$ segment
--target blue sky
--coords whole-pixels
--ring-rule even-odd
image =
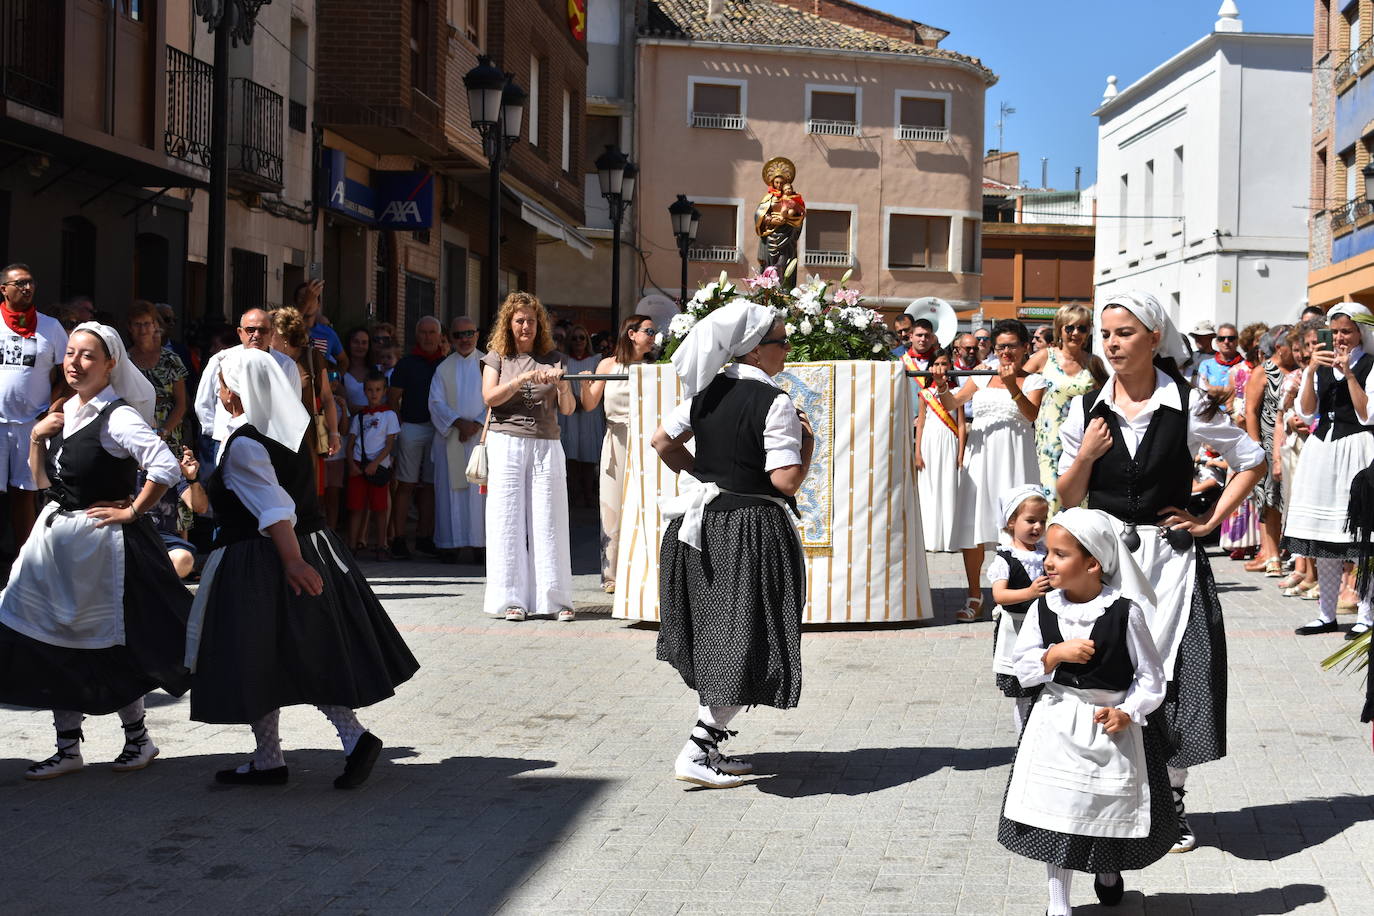
[[[1074,166],[1082,166],[1084,187],[1094,180],[1096,169],[1096,120],[1090,114],[1099,105],[1108,74],[1116,74],[1122,89],[1212,30],[1222,0],[1151,0],[1147,4],[1083,0],[864,0],[868,5],[950,31],[941,46],[981,58],[1001,79],[987,92],[985,148],[997,146],[996,124],[1001,101],[1017,109],[1005,122],[1003,147],[1021,152],[1021,177],[1033,185],[1040,185],[1041,157],[1048,157],[1050,186],[1072,189]],[[1236,0],[1246,32],[1312,33],[1313,3],[1300,0]]]

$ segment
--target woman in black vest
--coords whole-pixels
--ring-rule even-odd
[[[672,356],[687,397],[653,434],[652,445],[670,470],[692,474],[682,480],[682,495],[664,509],[671,521],[664,534],[661,549],[659,659],[670,662],[699,696],[698,719],[675,763],[675,778],[710,788],[737,787],[753,768],[748,762],[721,754],[718,745],[730,735],[726,725],[745,705],[766,705],[784,709],[797,706],[801,687],[800,628],[805,596],[805,571],[800,543],[789,512],[810,464],[814,442],[809,422],[772,380],[782,369],[789,349],[783,324],[764,306],[742,303],[725,306],[700,321]],[[685,447],[695,438],[695,455]]]
[[[265,352],[241,348],[220,363],[219,398],[232,420],[216,466],[205,487],[220,528],[192,609],[186,648],[187,663],[194,673],[190,718],[202,722],[251,724],[258,747],[251,762],[216,773],[218,783],[278,786],[289,779],[277,728],[281,706],[313,704],[336,726],[346,757],[344,772],[334,781],[335,788],[353,788],[367,779],[383,745],[358,722],[353,710],[384,700],[419,667],[341,540],[326,527],[316,498],[313,453],[300,447],[310,419],[300,400],[298,379],[289,379]]]
[[[0,702],[52,710],[58,739],[56,754],[27,768],[27,779],[48,779],[81,769],[82,714],[120,713],[126,745],[111,767],[118,771],[143,769],[159,754],[144,725],[143,696],[160,687],[178,697],[188,688],[187,673],[181,662],[190,594],[181,583],[146,513],[181,475],[176,460],[151,426],[156,392],[128,358],[117,331],[94,322],[80,324],[69,337],[63,365],[64,377],[76,394],[34,426],[29,461],[39,488],[46,488],[48,501],[14,565],[0,604]],[[136,474],[141,467],[148,475],[136,493]]]
[[[1374,365],[1374,328],[1355,319],[1372,320],[1368,308],[1352,303],[1341,303],[1327,312],[1334,347],[1317,346],[1302,377],[1295,406],[1301,416],[1315,419],[1313,432],[1304,447],[1292,483],[1289,504],[1285,506],[1284,549],[1315,561],[1320,596],[1318,617],[1295,630],[1299,636],[1335,632],[1337,603],[1345,561],[1360,559],[1356,536],[1347,530],[1352,480],[1374,462],[1374,428],[1366,385]],[[1353,638],[1369,630],[1374,620],[1369,597],[1361,595],[1358,620],[1346,638]]]
[[[1152,636],[1164,661],[1170,688],[1163,709],[1175,748],[1169,763],[1181,835],[1175,851],[1191,851],[1196,842],[1184,816],[1183,794],[1188,767],[1225,756],[1226,659],[1224,626],[1210,566],[1197,538],[1212,532],[1263,477],[1264,451],[1203,394],[1191,388],[1178,373],[1177,361],[1185,352],[1182,338],[1157,300],[1146,292],[1122,293],[1106,302],[1097,321],[1111,375],[1103,389],[1077,398],[1061,428],[1062,451],[1058,489],[1063,505],[1078,506],[1086,496],[1089,507],[1104,510],[1116,520],[1122,538],[1154,586],[1158,601],[1146,610]],[[1188,513],[1194,455],[1204,443],[1220,453],[1235,472],[1210,513],[1201,519]]]

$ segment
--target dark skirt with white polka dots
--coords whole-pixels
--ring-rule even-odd
[[[1334,559],[1356,561],[1360,559],[1360,552],[1358,544],[1354,542],[1337,542],[1285,536],[1281,540],[1281,547],[1296,556],[1318,559]]]
[[[1174,671],[1170,674],[1166,698],[1160,710],[1164,718],[1166,736],[1172,747],[1169,766],[1186,768],[1224,757],[1226,752],[1227,655],[1224,621],[1209,560],[1201,547],[1195,547],[1196,577],[1189,615],[1176,657]]]
[[[1140,838],[1104,838],[1065,833],[1026,825],[1003,817],[999,818],[998,841],[1007,849],[1019,855],[1072,870],[1099,874],[1143,869],[1168,853],[1178,838],[1179,825],[1165,763],[1169,750],[1163,730],[1163,718],[1158,710],[1149,717],[1143,733],[1147,775],[1150,794],[1150,827],[1148,836]],[[1027,721],[1036,713],[1033,705]]]
[[[662,538],[660,590],[661,616],[656,657],[675,666],[687,686],[698,691],[702,705],[763,705],[786,709],[798,705],[802,682],[800,630],[805,594],[805,572],[798,539],[784,509],[770,503],[722,511],[705,511],[702,526],[702,551],[678,541],[681,518],[671,522]]]

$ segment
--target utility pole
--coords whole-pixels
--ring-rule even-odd
[[[1015,108],[1002,101],[999,107],[999,119],[996,125],[998,132],[998,151],[1003,153],[1004,149],[1003,144],[1004,140],[1003,136],[1005,123],[1007,117],[1016,113]]]

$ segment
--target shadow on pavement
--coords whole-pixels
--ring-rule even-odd
[[[910,783],[947,768],[966,771],[989,769],[1009,764],[1014,756],[1015,748],[891,747],[829,752],[758,753],[747,755],[760,777],[751,782],[760,792],[790,798],[823,795],[862,795]]]
[[[1327,900],[1325,887],[1311,884],[1291,884],[1284,887],[1237,893],[1169,893],[1147,895],[1128,889],[1120,904],[1110,907],[1095,904],[1090,906],[1074,906],[1075,912],[1083,915],[1117,913],[1125,914],[1147,913],[1151,916],[1265,916],[1290,913],[1300,908]],[[1075,882],[1075,889],[1079,880],[1087,877],[1080,875]]]
[[[1254,806],[1231,812],[1218,812],[1207,818],[1204,813],[1189,813],[1189,822],[1197,832],[1200,845],[1213,845],[1236,857],[1254,861],[1276,861],[1319,845],[1342,833],[1355,824],[1374,820],[1374,796],[1355,796],[1348,795],[1325,799],[1308,799],[1280,804]]]
[[[356,791],[335,791],[331,782],[343,766],[338,750],[287,750],[291,781],[280,787],[219,786],[212,781],[214,771],[244,762],[245,754],[161,758],[145,771],[118,775],[102,764],[46,783],[26,783],[21,776],[28,761],[0,760],[0,809],[7,813],[0,849],[7,875],[1,909],[13,912],[90,912],[117,900],[121,909],[155,912],[181,908],[206,912],[317,912],[332,905],[350,911],[493,912],[572,831],[579,813],[600,794],[607,781],[539,775],[555,763],[536,759],[452,757],[434,763],[397,761],[419,756],[411,748],[386,748],[369,782]],[[60,889],[52,881],[56,862],[63,862]]]

